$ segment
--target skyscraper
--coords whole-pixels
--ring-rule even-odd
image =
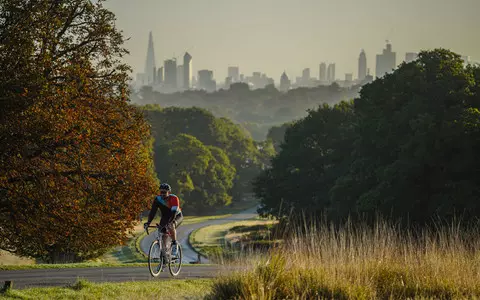
[[[392,71],[396,66],[396,53],[392,51],[392,46],[387,40],[386,48],[384,49],[382,54],[378,54],[376,57],[376,77],[379,78]]]
[[[351,83],[353,80],[353,74],[351,73],[346,73],[345,76],[345,82],[347,83]]]
[[[172,90],[177,88],[177,69],[176,60],[174,59],[168,59],[170,60],[165,60],[164,65],[164,86],[168,89],[172,89]]]
[[[198,87],[207,91],[208,92],[212,92],[216,90],[216,83],[213,79],[213,71],[209,70],[201,70],[199,71],[198,72]]]
[[[181,90],[184,88],[184,69],[183,65],[178,65],[177,68],[177,87],[180,91]]]
[[[164,81],[164,67],[160,67],[159,69],[158,67],[157,76],[157,82],[158,84],[162,84]]]
[[[330,82],[334,82],[335,80],[335,63],[332,63],[328,65],[327,72],[327,81]]]
[[[327,80],[326,73],[326,65],[323,61],[319,66],[319,80],[323,82],[325,82]]]
[[[145,72],[144,70],[145,76],[146,84],[153,84],[154,82],[154,69],[156,68],[155,59],[154,49],[152,32],[150,32],[149,35],[147,54],[145,66]]]
[[[230,77],[232,78],[232,82],[238,82],[240,78],[239,77],[239,67],[235,66],[231,66],[229,67],[228,68],[228,77]]]
[[[285,70],[281,76],[280,81],[280,90],[283,91],[288,91],[290,88],[291,82],[288,77]]]
[[[358,79],[362,82],[365,78],[367,74],[367,62],[366,55],[363,49],[362,49],[359,57],[358,64]]]
[[[407,52],[405,56],[405,62],[408,63],[409,63],[417,59],[418,57],[418,53],[411,52]]]
[[[192,87],[192,56],[187,52],[186,52],[183,58],[183,86],[186,91]]]

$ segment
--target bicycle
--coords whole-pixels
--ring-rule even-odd
[[[177,255],[174,257],[172,257],[171,252],[171,233],[168,225],[164,226],[157,225],[155,226],[149,226],[146,229],[147,234],[149,234],[148,228],[157,228],[157,236],[155,240],[151,244],[148,256],[148,265],[150,273],[153,277],[158,277],[163,270],[166,263],[168,263],[169,272],[173,277],[177,276],[180,272],[182,264],[182,250],[180,244],[176,243],[177,251]],[[163,236],[166,234],[167,235],[166,244],[168,245],[163,245]],[[164,227],[166,229],[166,233],[161,232]]]

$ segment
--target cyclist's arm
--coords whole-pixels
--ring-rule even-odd
[[[148,216],[148,221],[146,222],[150,223],[154,218],[159,207],[159,205],[158,203],[154,198],[150,212]]]

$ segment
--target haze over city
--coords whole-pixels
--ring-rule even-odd
[[[130,40],[125,44],[131,53],[126,59],[132,66],[135,74],[144,71],[149,32],[153,34],[157,67],[163,65],[163,61],[174,56],[181,57],[187,50],[193,57],[193,74],[202,69],[212,69],[218,82],[227,76],[227,66],[240,66],[240,72],[247,76],[255,72],[265,73],[277,83],[284,69],[292,80],[301,75],[304,68],[311,68],[311,76],[318,76],[318,66],[320,62],[335,63],[337,78],[344,78],[344,73],[352,73],[357,78],[358,56],[362,48],[366,51],[367,67],[374,73],[376,55],[382,52],[386,39],[391,42],[399,64],[405,57],[405,53],[442,47],[470,57],[474,61],[480,60],[480,40],[474,38],[470,30],[480,27],[480,20],[475,15],[480,9],[480,0],[462,0],[386,1],[374,0],[356,1],[352,0],[340,1],[307,0],[291,1],[282,0],[272,1],[225,1],[213,0],[209,2],[189,0],[172,2],[168,1],[145,0],[140,3],[127,0],[118,0],[105,3],[117,16],[117,25]]]

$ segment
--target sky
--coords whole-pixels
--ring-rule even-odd
[[[346,73],[352,73],[357,78],[359,54],[362,48],[366,51],[368,68],[374,73],[375,67],[375,55],[381,53],[387,39],[392,43],[393,51],[397,52],[397,63],[404,59],[406,52],[416,52],[440,47],[449,49],[463,55],[469,55],[475,61],[480,61],[480,40],[477,35],[480,28],[480,0],[184,0],[109,0],[104,5],[117,15],[116,25],[129,40],[125,45],[130,52],[126,60],[132,67],[135,74],[144,71],[149,34],[152,30],[157,68],[164,60],[174,56],[181,57],[187,50],[193,57],[193,74],[202,69],[212,69],[217,82],[223,82],[229,66],[240,66],[240,73],[250,75],[256,71],[265,73],[278,83],[281,73],[285,70],[290,78],[301,76],[302,69],[310,67],[312,76],[317,77],[320,62],[336,62],[336,78],[343,79]]]

